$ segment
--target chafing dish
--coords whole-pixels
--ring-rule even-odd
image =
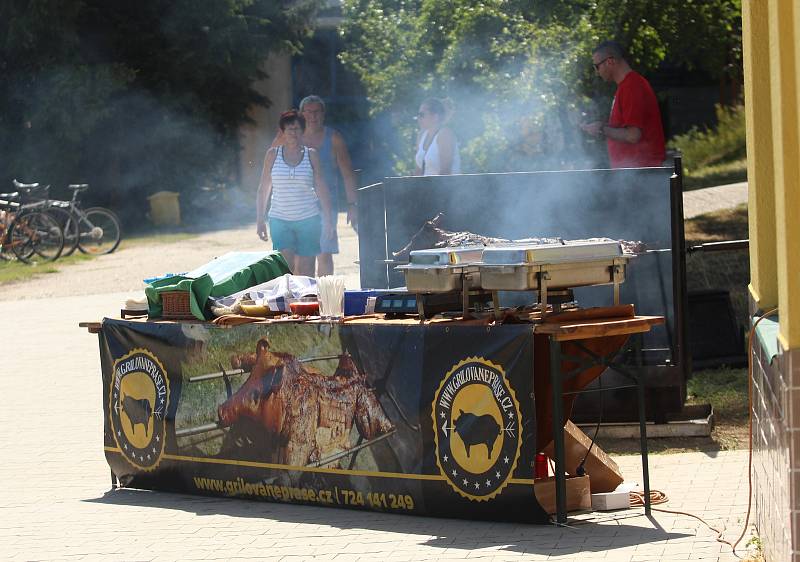
[[[577,241],[561,244],[529,245],[509,245],[484,248],[482,262],[479,266],[481,288],[492,291],[538,291],[540,304],[546,309],[548,290],[569,289],[584,286],[614,284],[614,303],[619,303],[619,284],[624,281],[628,256],[623,253],[619,242],[608,239]]]
[[[415,250],[410,253],[410,263],[395,267],[404,273],[407,290],[411,292],[421,293],[428,292],[443,292],[476,288],[480,287],[478,268],[476,264],[481,261],[483,246],[469,246],[465,247],[451,247],[435,249]]]

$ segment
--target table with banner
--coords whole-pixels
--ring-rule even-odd
[[[577,319],[547,324],[488,324],[477,321],[426,321],[365,318],[344,322],[267,321],[222,328],[211,323],[105,319],[88,327],[99,334],[103,382],[104,444],[113,479],[126,487],[437,516],[542,523],[550,520],[534,494],[533,466],[535,454],[555,436],[563,440],[563,426],[552,421],[568,415],[575,393],[599,375],[631,338],[663,320],[659,317],[632,317],[624,319]]]

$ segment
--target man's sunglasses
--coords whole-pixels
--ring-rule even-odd
[[[597,71],[601,65],[602,66],[607,60],[614,58],[613,56],[609,56],[597,63],[593,63],[594,70]]]

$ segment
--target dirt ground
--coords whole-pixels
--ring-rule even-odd
[[[143,292],[143,279],[168,273],[179,273],[192,270],[230,251],[260,251],[272,249],[271,242],[263,242],[257,237],[254,223],[238,227],[204,233],[191,238],[146,244],[139,243],[126,246],[124,242],[116,252],[85,262],[59,268],[58,272],[39,276],[16,283],[3,284],[0,294],[0,301],[129,292]],[[338,226],[340,253],[334,256],[335,273],[345,276],[347,288],[359,288],[358,261],[358,242],[356,233],[347,223],[343,214],[339,218]]]

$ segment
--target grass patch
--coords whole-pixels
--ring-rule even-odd
[[[743,204],[737,207],[704,214],[685,221],[685,237],[688,243],[697,244],[718,241],[746,239],[749,237],[748,215],[747,205]]]
[[[684,176],[684,190],[687,191],[709,187],[747,181],[747,162],[744,158],[738,160],[712,165],[702,167]]]
[[[709,437],[682,437],[654,438],[648,440],[649,453],[666,454],[701,451],[705,452],[746,448],[748,444],[748,405],[747,370],[722,368],[696,372],[692,374],[687,383],[687,405],[698,404],[711,404],[714,412],[715,427]],[[598,438],[597,443],[604,450],[611,455],[639,454],[639,439],[606,439]]]
[[[0,261],[0,285],[8,283],[20,282],[34,278],[43,275],[55,273],[59,271],[61,267],[83,262],[94,259],[95,256],[86,255],[77,251],[69,256],[60,258],[55,262],[46,263],[35,265],[26,264],[18,261]]]
[[[746,422],[748,418],[748,385],[746,369],[737,369],[722,368],[695,372],[687,382],[687,404],[701,404],[710,403],[714,410],[716,421],[720,423],[737,423]]]

